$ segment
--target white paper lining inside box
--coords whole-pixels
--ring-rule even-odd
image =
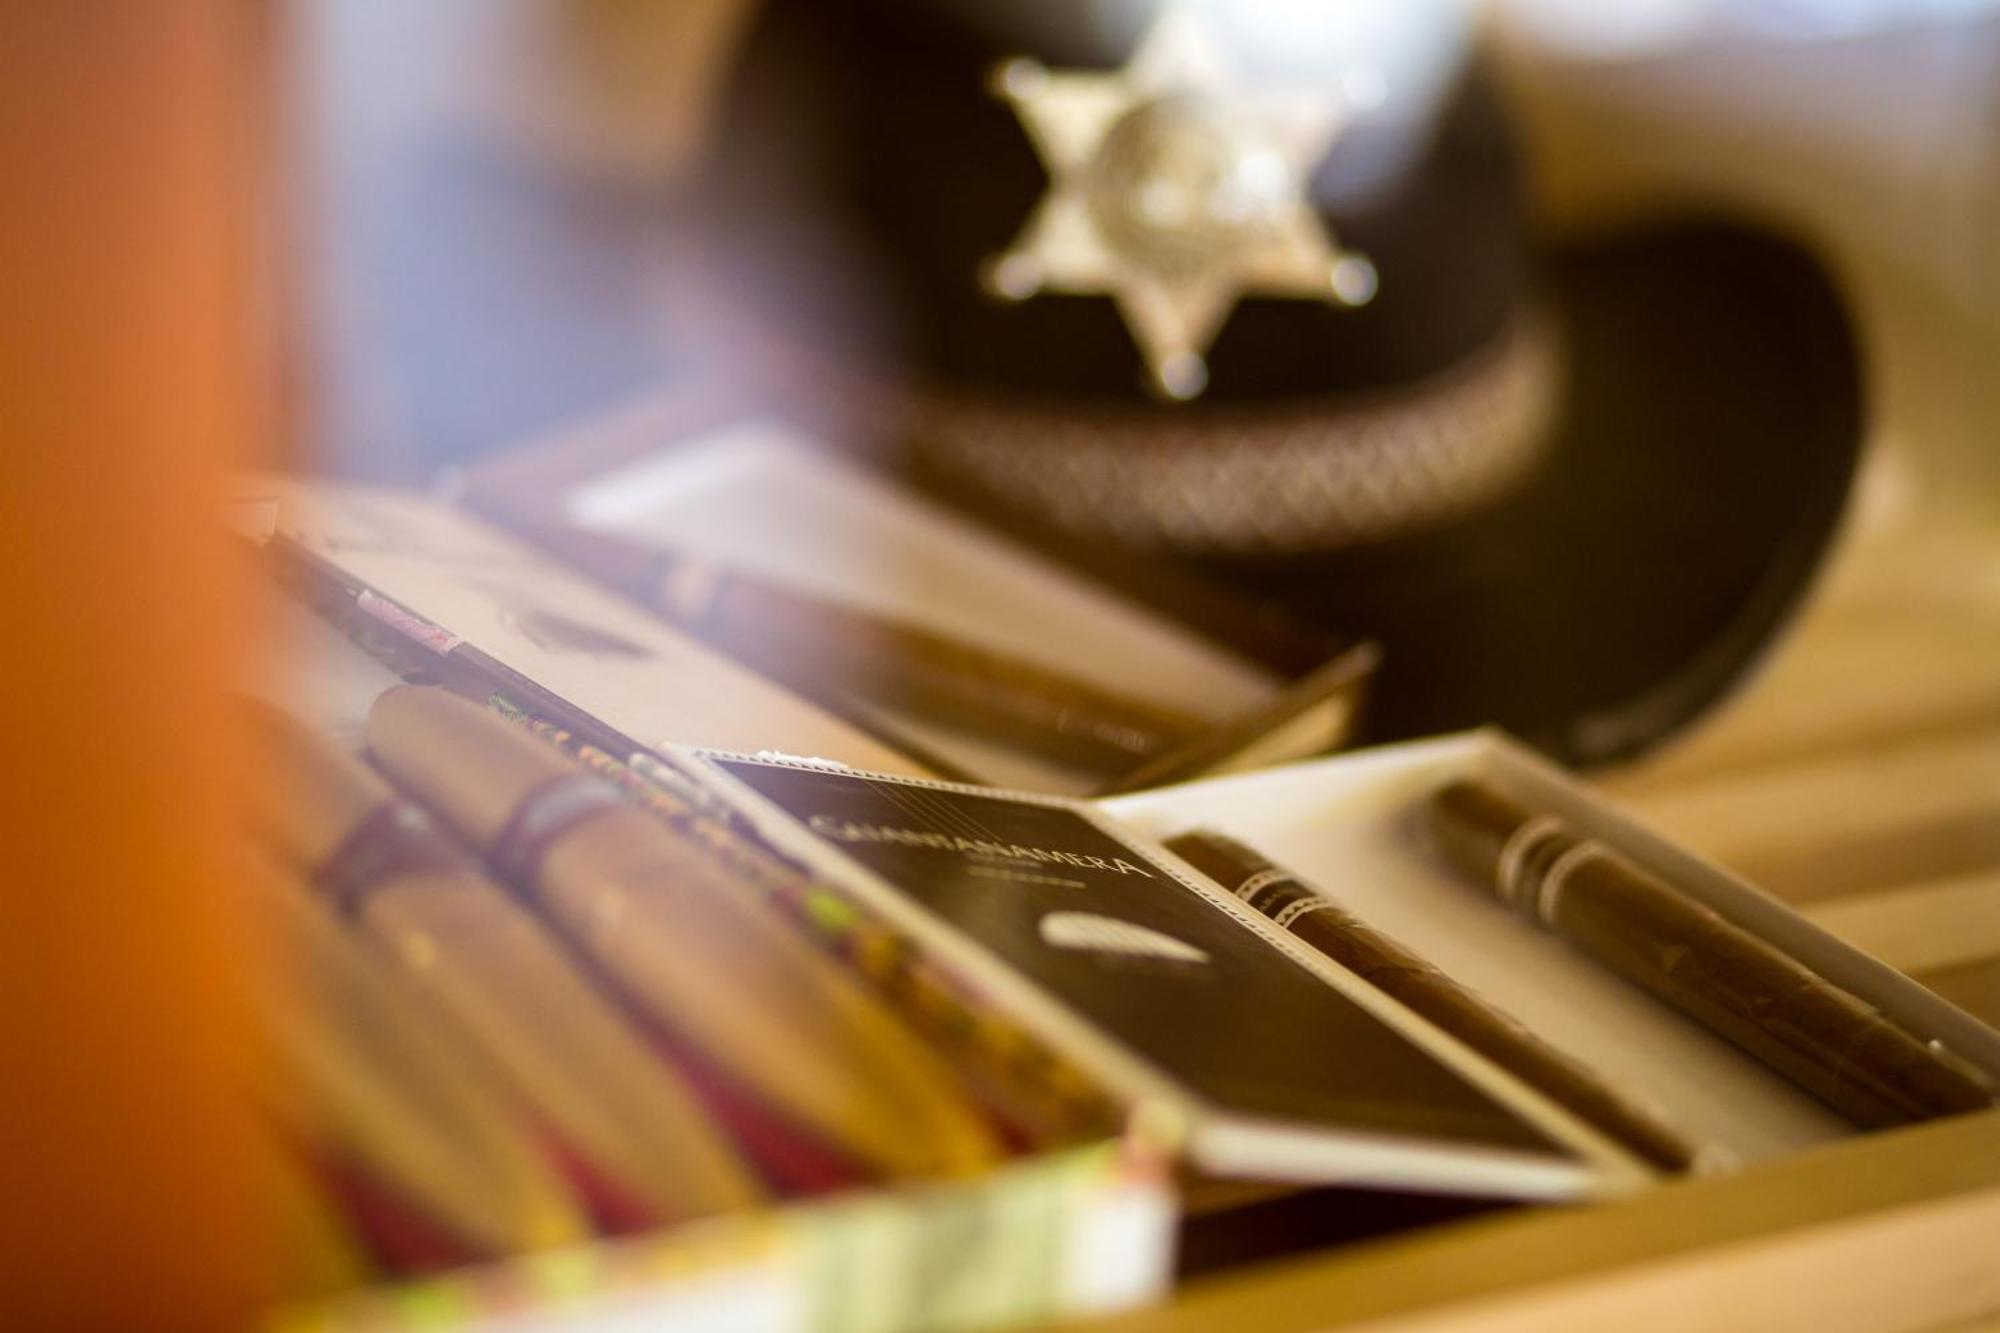
[[[1206,826],[1242,839],[1313,884],[1340,905],[1414,949],[1557,1044],[1624,1084],[1644,1089],[1686,1130],[1747,1162],[1779,1155],[1858,1131],[1780,1076],[1608,972],[1559,938],[1536,929],[1436,857],[1420,829],[1418,814],[1423,798],[1454,776],[1473,775],[1557,813],[1901,1022],[2000,1076],[2000,1036],[1907,978],[1818,929],[1783,904],[1638,827],[1578,783],[1497,733],[1485,732],[1390,747],[1253,774],[1195,783],[1106,801],[1101,807],[1121,823],[1155,839]]]

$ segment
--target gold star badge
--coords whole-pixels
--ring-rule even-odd
[[[1180,401],[1198,396],[1207,384],[1206,352],[1242,294],[1257,294],[1358,306],[1375,294],[1376,272],[1365,256],[1339,248],[1306,196],[1307,182],[1345,124],[1345,103],[1333,92],[1287,93],[1236,88],[1190,13],[1175,8],[1161,18],[1123,69],[1114,72],[1054,71],[1026,58],[1007,61],[994,73],[995,92],[1013,107],[1051,179],[1049,188],[1012,248],[988,261],[983,277],[990,293],[1019,301],[1043,291],[1109,295],[1116,302],[1160,392]]]

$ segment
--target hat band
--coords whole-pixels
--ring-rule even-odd
[[[1392,396],[1289,403],[1283,411],[1108,412],[1102,409],[1051,410],[925,389],[910,391],[906,430],[914,448],[933,463],[1006,505],[1024,508],[1074,535],[1210,555],[1265,555],[1327,550],[1378,540],[1449,521],[1494,503],[1525,479],[1546,448],[1561,376],[1558,338],[1548,318],[1525,312],[1511,320],[1494,345],[1439,376]]]

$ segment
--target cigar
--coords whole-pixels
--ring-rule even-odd
[[[483,875],[474,861],[372,769],[273,708],[249,706],[273,778],[253,792],[253,816],[267,845],[382,946],[479,1044],[520,1101],[663,1220],[677,1220],[754,1206],[766,1193],[680,1075],[651,1049],[581,971],[563,946],[531,913]]]
[[[566,562],[645,606],[676,626],[804,693],[842,692],[999,740],[1062,763],[1119,773],[1187,744],[1207,728],[1204,720],[1176,709],[1126,696],[1070,674],[885,615],[823,600],[705,559],[568,526],[536,525],[526,534]]]
[[[806,941],[753,890],[736,881],[697,845],[627,801],[617,788],[480,706],[437,687],[402,686],[381,695],[370,714],[370,746],[392,779],[414,793],[485,854],[500,876],[524,890],[616,981],[646,1014],[770,1104],[857,1161],[892,1175],[952,1173],[981,1167],[999,1156],[993,1133],[965,1097],[947,1066],[833,960]]]
[[[1995,1085],[1975,1067],[1934,1041],[1926,1042],[1781,951],[1549,814],[1538,812],[1480,784],[1460,780],[1439,791],[1429,804],[1430,824],[1443,853],[1531,922],[1558,935],[1601,964],[1747,1052],[1863,1127],[1881,1127],[1988,1108],[1995,1103]]]
[[[1216,831],[1196,830],[1167,840],[1163,845],[1236,896],[1342,966],[1534,1088],[1656,1168],[1677,1174],[1714,1161],[1648,1107],[1609,1085],[1602,1076],[1529,1031],[1522,1024],[1411,951],[1332,903],[1313,887],[1244,844]]]
[[[473,1257],[489,1258],[581,1241],[591,1230],[564,1183],[506,1110],[506,1097],[477,1058],[392,966],[356,941],[292,874],[261,858],[247,863],[283,969],[257,1010],[263,1033],[262,1103],[286,1138],[351,1164],[442,1228]]]

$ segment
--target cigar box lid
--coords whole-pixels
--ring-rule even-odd
[[[1211,884],[1179,860],[1082,801],[877,774],[782,755],[679,750],[673,756],[731,804],[775,847],[820,869],[1088,1073],[1130,1109],[1132,1128],[1210,1174],[1311,1184],[1339,1182],[1523,1199],[1578,1198],[1621,1192],[1644,1181],[1645,1170],[1587,1126]]]
[[[468,469],[454,479],[463,504],[533,540],[567,528],[705,562],[835,606],[883,616],[1055,670],[1119,695],[1163,705],[1204,724],[1192,737],[1117,774],[1085,771],[1024,749],[909,708],[876,704],[856,714],[880,735],[944,760],[981,782],[1075,795],[1140,787],[1325,752],[1345,743],[1378,656],[1372,644],[1305,630],[1271,608],[1153,562],[1118,562],[1116,569],[1019,539],[927,494],[860,453],[838,449],[829,423],[808,425],[757,394],[684,388],[660,393]]]

